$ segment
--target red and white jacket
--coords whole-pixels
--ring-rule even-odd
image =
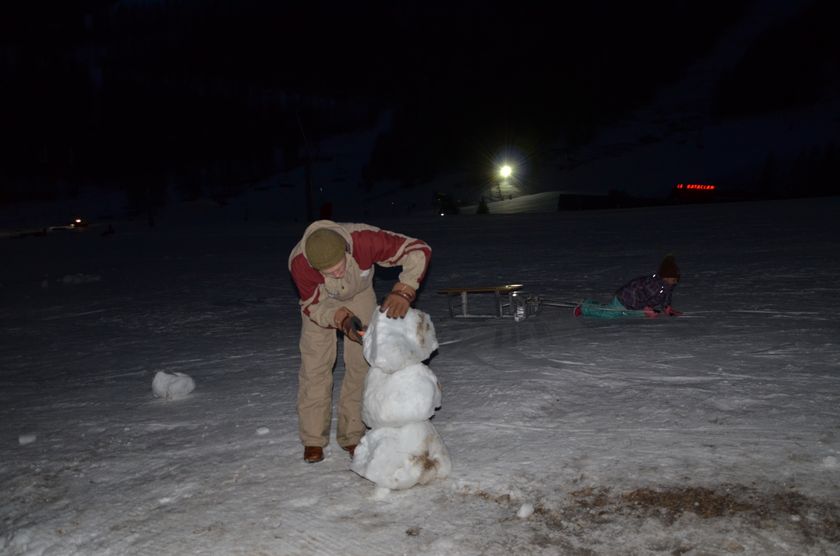
[[[426,273],[431,257],[431,248],[423,241],[365,224],[347,223],[337,223],[327,220],[319,220],[309,225],[289,256],[288,266],[299,293],[301,312],[322,327],[332,327],[335,312],[349,300],[372,286],[374,274],[374,264],[384,267],[402,266],[399,281],[417,290]],[[321,228],[330,229],[340,234],[346,240],[348,253],[346,274],[339,279],[325,275],[310,266],[304,251],[305,242],[310,234]]]

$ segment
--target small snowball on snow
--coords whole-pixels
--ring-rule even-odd
[[[391,489],[385,487],[381,487],[377,486],[374,490],[372,499],[379,501],[384,500],[388,497],[391,492]]]
[[[256,429],[256,434],[261,436],[264,435],[269,434],[270,430],[268,427],[260,427]]]
[[[19,436],[19,444],[22,445],[26,445],[32,443],[36,440],[37,436],[36,434],[22,434],[20,435]]]
[[[840,462],[838,462],[838,458],[834,456],[826,456],[822,461],[823,466],[828,469],[836,469],[840,468]]]
[[[153,391],[156,397],[164,398],[166,400],[173,400],[182,399],[195,389],[195,383],[191,377],[183,373],[178,372],[170,373],[160,371],[157,372],[153,381]]]
[[[525,519],[529,517],[533,514],[535,509],[533,505],[529,503],[523,503],[519,509],[516,516],[522,519]]]

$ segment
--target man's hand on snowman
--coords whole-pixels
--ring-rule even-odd
[[[414,289],[406,284],[399,282],[394,286],[381,305],[380,312],[384,312],[388,318],[404,318],[410,308],[410,306],[416,297],[416,293]]]

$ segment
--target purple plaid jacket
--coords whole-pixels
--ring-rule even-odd
[[[671,305],[671,299],[673,291],[673,287],[666,284],[662,278],[656,274],[638,277],[632,280],[617,290],[615,295],[618,299],[627,309],[634,310],[640,310],[647,306],[652,308],[665,307]]]

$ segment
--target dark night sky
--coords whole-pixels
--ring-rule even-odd
[[[661,87],[679,78],[687,65],[704,55],[727,30],[742,23],[750,3],[746,0],[696,3],[684,1],[558,3],[481,1],[295,2],[173,0],[156,2],[68,2],[50,10],[28,5],[16,7],[0,24],[1,108],[5,131],[0,162],[5,191],[51,192],[57,184],[106,184],[126,188],[167,175],[200,189],[202,180],[248,181],[301,162],[301,124],[315,139],[370,126],[385,108],[393,110],[394,126],[380,137],[365,173],[369,182],[392,177],[411,184],[479,156],[477,141],[513,141],[527,149],[551,140],[566,140],[570,145],[585,144],[602,127],[646,101]],[[756,46],[738,74],[721,76],[719,108],[723,117],[809,102],[823,84],[808,81],[838,78],[825,75],[826,60],[838,53],[837,43],[824,17],[831,4],[819,0],[806,20]],[[749,96],[757,87],[785,85],[779,74],[794,68],[803,87],[788,88],[786,95]],[[790,55],[809,48],[810,65]]]

